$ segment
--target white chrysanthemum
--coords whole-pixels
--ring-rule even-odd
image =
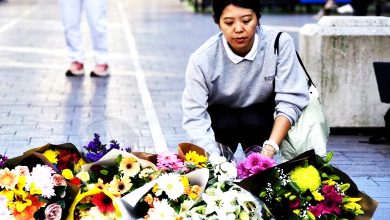
[[[29,183],[26,184],[27,188],[33,183],[34,183],[36,188],[42,190],[42,196],[46,198],[50,198],[51,196],[55,196],[55,192],[53,183],[53,179],[52,174],[56,173],[55,172],[51,167],[44,165],[37,164],[33,169],[31,173],[31,178],[28,179]]]
[[[209,160],[212,165],[217,165],[221,164],[226,161],[226,158],[217,154],[213,154],[209,156]]]
[[[154,209],[148,212],[149,218],[149,220],[161,220],[168,219],[170,220],[175,219],[175,214],[176,214],[174,210],[170,205],[169,207],[168,201],[165,199],[164,199],[160,201],[154,201],[153,203]]]
[[[217,165],[214,169],[215,174],[217,177],[219,182],[232,181],[236,179],[237,175],[237,170],[234,166],[234,165],[228,162],[224,162],[223,164],[219,165]]]
[[[159,189],[160,189],[166,193],[170,200],[171,199],[176,199],[184,193],[184,187],[181,181],[180,174],[170,173],[168,174],[164,174],[160,177],[158,178],[157,182]]]

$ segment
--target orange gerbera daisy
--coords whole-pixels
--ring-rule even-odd
[[[0,169],[0,186],[6,189],[7,190],[13,190],[18,182],[18,175],[17,175],[9,170],[8,168],[3,168],[5,169]]]

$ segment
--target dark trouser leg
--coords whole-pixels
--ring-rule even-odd
[[[238,130],[238,120],[234,113],[234,109],[219,105],[212,105],[207,110],[210,115],[212,121],[211,126],[215,134],[216,141],[224,145],[229,147],[234,153],[237,148],[238,142],[237,134]]]
[[[239,140],[244,150],[250,147],[255,145],[262,146],[263,142],[268,139],[271,133],[274,121],[273,115],[274,107],[266,104],[256,104],[246,108],[242,109],[239,113],[239,117],[241,128],[240,140]]]
[[[372,0],[353,0],[351,3],[352,6],[354,10],[354,15],[357,16],[366,16],[368,11],[368,7],[372,2]]]
[[[384,117],[385,123],[385,137],[389,143],[390,141],[390,108],[389,108]]]
[[[216,141],[230,147],[230,148],[235,153],[238,143],[241,143],[244,149],[254,145],[262,145],[265,140],[268,139],[272,129],[274,119],[273,118],[274,106],[267,104],[256,104],[245,108],[230,108],[219,105],[210,106],[208,109],[212,123],[211,125],[214,131]]]

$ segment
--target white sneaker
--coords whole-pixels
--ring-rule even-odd
[[[349,4],[347,4],[343,6],[337,8],[337,12],[340,14],[352,14],[354,11],[353,7]]]

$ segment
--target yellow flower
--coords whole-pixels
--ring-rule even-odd
[[[57,156],[59,155],[59,151],[55,150],[48,149],[50,150],[46,150],[43,154],[49,161],[50,162],[54,164],[57,164],[58,161]]]
[[[140,164],[135,158],[129,157],[127,157],[122,159],[119,165],[119,171],[122,171],[125,177],[126,176],[133,177],[139,173],[141,169]]]
[[[15,190],[13,190],[17,193],[19,193],[24,192],[24,188],[26,184],[27,180],[26,176],[20,176],[18,180],[18,182],[16,186],[15,185]]]
[[[188,195],[190,199],[195,200],[200,197],[201,191],[202,193],[202,188],[197,185],[193,185],[195,186],[191,186],[191,191]]]
[[[362,209],[360,208],[362,207],[358,204],[353,202],[349,203],[343,205],[345,209],[349,211],[354,211]]]
[[[100,178],[99,178],[97,183],[93,184],[89,184],[88,187],[90,189],[97,188],[101,190],[106,190],[108,188],[108,184],[104,184],[104,181]]]
[[[333,181],[335,180],[330,179],[328,180],[323,181],[324,184],[330,185],[334,185],[338,182]]]
[[[83,172],[79,172],[76,176],[78,178],[82,181],[84,182],[88,182],[90,180],[90,176],[88,172],[82,171]]]
[[[0,192],[0,196],[4,196],[6,197],[8,201],[12,201],[14,197],[14,193],[15,194],[13,190],[3,190],[1,191]]]
[[[158,184],[155,184],[152,189],[152,192],[155,193],[159,190]]]
[[[361,200],[363,198],[355,198],[349,197],[345,197],[343,200],[343,202],[357,202]]]
[[[189,181],[187,177],[185,176],[181,176],[181,181],[184,187],[190,186],[189,185]]]
[[[123,194],[127,192],[131,189],[133,185],[129,177],[124,177],[122,178],[114,178],[110,183],[110,189],[111,189],[116,193]]]
[[[16,191],[14,191],[14,194],[12,199],[9,199],[10,202],[7,203],[8,207],[12,209],[16,209],[19,213],[24,211],[28,206],[32,205],[32,202],[29,198],[28,200],[29,193],[23,190],[23,189],[19,189]],[[31,191],[33,187],[33,183],[31,187],[30,186],[30,191]],[[22,182],[25,180],[21,180]],[[7,198],[8,200],[8,195]]]
[[[321,178],[318,171],[314,166],[310,165],[306,167],[304,167],[298,166],[290,172],[290,176],[291,180],[297,184],[300,188],[302,192],[304,192],[309,189],[310,191],[314,191],[318,189],[320,187],[321,183]]]
[[[87,163],[81,158],[80,158],[78,162],[75,164],[74,169],[76,173],[79,173],[81,170],[81,166]]]
[[[21,198],[17,200],[14,205],[16,209],[19,213],[24,211],[28,206],[32,205],[32,201],[29,199],[25,198]]]
[[[73,178],[74,178],[73,172],[69,169],[65,169],[62,171],[62,175],[65,179],[69,180]]]
[[[36,185],[33,181],[33,183],[31,183],[30,187],[30,191],[31,195],[35,195],[37,194],[41,195],[43,193],[42,190],[42,189],[36,187]]]
[[[194,151],[189,151],[185,156],[185,161],[193,163],[198,167],[206,167],[207,157],[198,154]]]
[[[311,192],[313,196],[316,201],[320,201],[324,200],[324,196],[320,193],[316,191],[313,191]]]
[[[8,168],[3,168],[5,169],[0,169],[0,187],[2,187],[7,190],[13,190],[18,182],[18,175],[17,175],[9,170]]]

